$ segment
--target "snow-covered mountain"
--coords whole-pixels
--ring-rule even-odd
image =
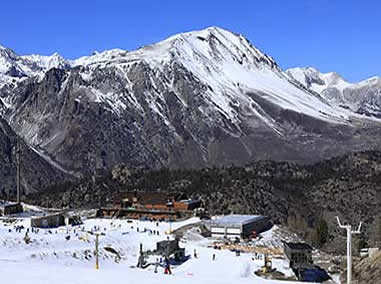
[[[341,76],[334,72],[326,73],[322,73],[314,68],[308,67],[310,68],[293,68],[286,71],[290,76],[307,88],[318,93],[332,104],[352,111],[356,113],[372,117],[381,118],[381,77],[373,77],[357,83],[350,83],[344,80]]]
[[[50,56],[32,55],[23,56],[19,56],[13,51],[11,49],[0,46],[0,84],[10,83],[13,81],[19,80],[26,77],[37,77],[41,78],[49,69],[54,68],[64,68],[68,66],[68,63],[63,57],[56,53]]]
[[[90,159],[88,153],[98,156],[104,166],[109,167],[121,162],[136,166],[161,167],[194,167],[231,164],[240,164],[257,159],[272,159],[311,162],[352,150],[380,147],[373,135],[381,124],[377,119],[370,120],[357,109],[342,107],[329,97],[305,84],[290,71],[283,72],[273,58],[256,48],[244,37],[216,27],[211,27],[204,30],[178,34],[158,43],[132,51],[118,49],[110,50],[73,60],[66,60],[56,54],[48,57],[38,56],[18,56],[8,49],[1,48],[0,61],[0,112],[16,132],[34,147],[41,148],[57,161],[69,169],[83,171],[94,166],[95,162]],[[328,76],[324,84],[342,84],[340,80]],[[363,139],[358,140],[358,135],[363,135]]]
[[[314,96],[300,89],[289,81],[273,59],[250,44],[248,40],[241,35],[237,35],[219,28],[213,27],[201,31],[185,33],[171,37],[157,44],[145,47],[133,52],[127,52],[119,49],[107,51],[93,56],[81,58],[72,62],[72,66],[87,66],[90,70],[89,74],[96,69],[104,69],[111,65],[118,68],[122,72],[128,72],[133,67],[133,63],[143,63],[158,72],[171,72],[171,65],[176,63],[196,77],[201,83],[208,87],[205,96],[211,105],[216,107],[233,121],[239,121],[238,113],[234,108],[237,102],[242,103],[249,107],[251,113],[261,116],[258,109],[251,104],[256,102],[246,93],[253,92],[263,92],[267,94],[266,99],[281,107],[310,115],[320,119],[334,121],[340,120],[342,122],[345,117],[333,109],[320,98]],[[272,121],[265,117],[260,118],[271,126]],[[169,83],[167,87],[173,87]]]

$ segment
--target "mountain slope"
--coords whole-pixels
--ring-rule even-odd
[[[311,68],[293,68],[286,71],[288,74],[304,86],[318,93],[332,104],[340,107],[344,109],[348,109],[358,114],[365,115],[369,117],[381,118],[381,77],[375,77],[356,83],[350,83],[344,80],[341,76],[336,73],[320,73],[317,69]]]
[[[21,188],[23,193],[29,193],[37,191],[49,185],[71,179],[70,175],[64,173],[52,165],[39,155],[37,151],[31,148],[23,142],[20,143],[21,157]],[[17,137],[17,136],[3,119],[0,117],[0,161],[1,165],[0,170],[0,180],[1,178],[0,193],[3,199],[5,195],[13,197],[16,195],[16,163],[15,156],[13,153]]]
[[[379,131],[380,121],[370,120],[351,109],[341,108],[322,95],[312,91],[281,70],[273,59],[256,48],[244,37],[218,28],[212,27],[204,30],[175,35],[163,41],[131,52],[118,49],[105,51],[71,61],[65,60],[57,55],[49,57],[29,56],[18,56],[8,50],[2,57],[7,59],[8,67],[0,69],[3,84],[0,88],[0,111],[11,127],[30,144],[42,149],[67,169],[85,172],[96,166],[92,156],[98,156],[98,163],[110,169],[116,163],[126,162],[130,165],[156,168],[163,167],[199,167],[232,164],[242,164],[252,160],[269,159],[311,162],[349,151],[380,148]],[[12,66],[22,74],[8,72]]]

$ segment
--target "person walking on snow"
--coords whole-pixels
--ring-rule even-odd
[[[172,274],[170,267],[169,261],[170,260],[166,257],[164,261],[165,271],[164,269],[164,274]]]

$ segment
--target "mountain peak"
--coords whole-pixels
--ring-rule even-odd
[[[13,58],[17,56],[17,55],[12,49],[5,47],[1,45],[0,46],[0,57],[1,55],[3,56],[10,57],[8,58]]]
[[[126,60],[143,61],[154,66],[161,66],[174,60],[181,63],[186,66],[202,64],[198,68],[203,68],[209,64],[220,64],[223,62],[242,65],[248,68],[258,68],[266,65],[270,68],[275,68],[279,69],[274,59],[262,52],[251,44],[244,36],[237,34],[216,26],[212,26],[204,29],[176,34],[156,43],[145,46],[133,51],[127,51],[120,49],[107,50],[102,52],[79,58],[75,60],[71,61],[72,66],[84,65],[102,65],[107,62],[108,64],[112,62],[116,64],[126,62]]]
[[[321,92],[325,88],[331,87],[333,86],[341,88],[341,89],[346,87],[350,84],[345,81],[343,77],[338,74],[339,73],[333,72],[323,73],[314,67],[297,67],[286,70],[286,73],[307,87],[313,89],[314,91]]]
[[[201,30],[199,30],[182,33],[175,35],[157,44],[157,45],[161,45],[164,43],[171,43],[171,47],[180,48],[184,52],[190,51],[192,53],[197,53],[212,60],[229,60],[229,56],[232,61],[238,62],[247,66],[258,66],[262,64],[267,65],[271,68],[275,67],[278,68],[274,59],[258,49],[244,36],[216,26],[212,26]]]

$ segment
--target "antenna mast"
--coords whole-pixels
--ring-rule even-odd
[[[361,221],[358,228],[356,231],[352,231],[352,226],[350,225],[342,225],[340,222],[339,217],[336,217],[338,222],[339,227],[343,229],[346,229],[347,233],[347,284],[351,284],[352,272],[352,234],[359,234],[361,230],[361,227],[362,223]]]
[[[16,152],[17,170],[17,204],[20,204],[20,170],[21,156],[20,143],[18,138],[17,140],[16,148]]]
[[[93,166],[92,179],[92,183],[94,195],[96,192],[98,196],[98,205],[100,209],[101,207],[101,187],[96,183],[99,181],[98,176],[99,178],[101,168],[100,164],[100,160],[96,152],[94,153],[89,153],[89,158]]]

